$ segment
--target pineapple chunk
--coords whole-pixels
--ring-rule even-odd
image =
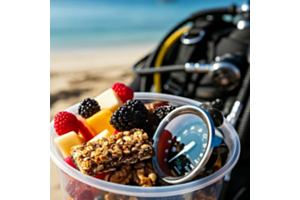
[[[89,128],[93,130],[93,133],[95,137],[98,133],[100,133],[106,129],[111,133],[113,133],[115,130],[111,124],[109,122],[113,113],[108,109],[102,109],[101,107],[101,110],[92,116],[86,119],[85,123],[89,126]]]
[[[60,150],[64,157],[64,158],[70,156],[71,147],[76,146],[74,145],[79,145],[83,143],[82,139],[73,131],[70,132],[65,134],[58,137],[54,139],[54,143],[55,142],[57,146]]]
[[[98,103],[99,104],[101,109],[108,109],[112,112],[114,113],[119,107],[123,106],[123,104],[121,100],[114,91],[111,88],[98,95],[95,99]]]
[[[111,135],[113,135],[106,129],[100,133],[92,139],[87,142],[94,142],[103,137],[109,138],[108,137]]]

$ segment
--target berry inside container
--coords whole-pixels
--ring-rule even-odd
[[[208,197],[212,199],[218,199],[222,186],[224,176],[229,173],[236,163],[238,159],[240,151],[240,146],[237,134],[233,127],[226,121],[224,125],[230,129],[230,133],[224,136],[224,140],[229,150],[227,161],[221,169],[206,177],[186,183],[175,185],[162,186],[144,187],[128,185],[122,185],[109,182],[86,175],[82,173],[63,161],[63,156],[58,149],[54,142],[55,138],[58,137],[53,126],[54,122],[52,121],[50,125],[50,154],[51,158],[57,166],[60,179],[61,189],[63,193],[63,199],[69,199],[69,194],[71,193],[79,198],[84,198],[93,200],[94,198],[101,199],[107,198],[114,199],[189,199],[194,198],[202,199]],[[148,93],[134,93],[134,99],[139,100],[144,103],[160,101],[167,102],[170,106],[193,105],[197,105],[201,104],[200,102],[185,98],[166,94]],[[79,103],[65,110],[78,116]],[[134,110],[141,105],[127,105],[128,110],[134,111]],[[172,110],[167,109],[159,112],[159,117]],[[144,116],[142,109],[138,108],[140,118]],[[125,175],[126,170],[122,171]],[[125,127],[128,126],[125,122]],[[142,129],[143,124],[140,125]]]

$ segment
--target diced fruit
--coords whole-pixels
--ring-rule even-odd
[[[95,136],[99,133],[106,129],[111,133],[113,133],[115,130],[111,125],[109,122],[110,119],[113,113],[108,109],[102,109],[102,110],[91,117],[87,119],[86,118],[86,123],[89,127],[89,128],[93,130],[94,136]]]
[[[100,173],[94,176],[94,178],[95,178],[99,179],[104,180],[104,179],[107,174],[106,172],[102,172],[104,173]]]
[[[129,87],[122,83],[118,83],[118,82],[114,84],[113,83],[112,87],[111,87],[122,101],[124,103],[128,100],[134,99],[133,98],[134,94],[133,90]]]
[[[72,180],[70,181],[69,181],[66,187],[66,192],[73,198],[77,200],[92,200],[93,198],[92,187],[80,182],[76,180]]]
[[[75,190],[77,185],[77,181],[76,180],[72,180],[70,181],[69,181],[65,189],[66,189],[66,191],[72,198],[75,194]]]
[[[77,169],[75,165],[70,157],[65,157],[67,158],[62,159],[72,167],[76,169]]]
[[[75,195],[74,199],[79,200],[93,200],[93,195],[92,190],[86,190],[84,191],[78,195]]]
[[[107,129],[103,131],[93,138],[94,139],[89,140],[89,142],[94,142],[103,137],[107,137],[106,138],[110,136],[111,134]]]
[[[98,103],[100,105],[101,109],[108,109],[112,111],[113,112],[115,112],[119,107],[123,105],[123,103],[122,101],[112,89],[108,89],[96,97],[95,99]]]
[[[58,137],[54,139],[54,143],[55,142],[57,146],[60,150],[63,155],[64,158],[70,156],[70,151],[72,146],[78,145],[83,143],[83,140],[73,131],[70,132],[65,134]]]
[[[114,130],[116,131],[112,134],[115,135],[120,131],[116,130]]]
[[[95,114],[96,113],[100,111],[100,107],[98,103],[95,99],[87,98],[85,99],[81,102],[79,106],[78,113],[80,115],[84,118],[88,118]]]
[[[65,111],[60,111],[62,112],[58,112],[54,117],[54,125],[55,131],[56,131],[58,135],[62,135],[71,131],[78,132],[79,124],[77,119],[75,115],[69,112]]]
[[[85,143],[86,142],[90,140],[94,137],[93,131],[87,126],[85,125],[85,121],[86,121],[83,117],[79,116],[77,116],[77,117],[79,124],[79,129],[78,133],[82,139],[83,139]]]

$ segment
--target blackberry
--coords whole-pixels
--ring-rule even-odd
[[[154,115],[160,119],[158,120],[164,120],[162,119],[177,107],[174,106],[161,106],[159,107],[155,110]]]
[[[78,111],[79,115],[80,115],[84,118],[88,118],[95,114],[96,113],[100,111],[100,107],[97,101],[93,99],[89,98],[87,98],[83,100],[80,104]]]
[[[148,111],[142,102],[138,100],[128,100],[125,104],[125,105],[121,107],[113,114],[111,118],[110,123],[113,127],[119,131],[128,131],[132,129],[133,128],[139,128],[143,129],[146,125],[147,115],[148,117]]]

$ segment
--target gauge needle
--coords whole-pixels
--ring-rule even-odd
[[[195,144],[195,142],[193,141],[191,142],[183,148],[183,150],[178,153],[178,154],[168,161],[169,163],[178,157],[192,148]]]

